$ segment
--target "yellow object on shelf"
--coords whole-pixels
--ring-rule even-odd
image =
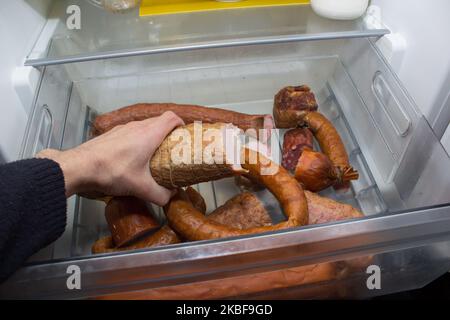
[[[158,15],[169,14],[184,13],[206,11],[210,11],[230,9],[249,8],[272,6],[301,5],[309,4],[309,0],[244,0],[236,2],[220,2],[213,0],[143,0],[140,7],[140,16]]]

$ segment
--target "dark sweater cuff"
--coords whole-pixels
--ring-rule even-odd
[[[65,193],[65,185],[64,176],[59,164],[52,160],[48,159],[33,159],[24,161],[31,161],[29,167],[30,173],[30,177],[34,177],[35,186],[40,195],[38,204],[37,205],[41,210],[39,228],[46,231],[46,232],[49,237],[48,242],[50,243],[56,240],[64,231],[66,226],[67,208],[67,201]]]

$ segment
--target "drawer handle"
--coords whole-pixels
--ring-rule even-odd
[[[50,147],[51,137],[53,129],[53,118],[50,110],[46,104],[42,106],[42,112],[40,118],[38,127],[36,133],[36,138],[33,149],[33,154],[35,154],[42,150]]]
[[[372,90],[377,100],[382,107],[385,114],[391,123],[394,129],[398,135],[402,137],[407,136],[412,123],[408,116],[404,111],[400,103],[393,93],[385,79],[380,70],[374,74],[372,85]]]

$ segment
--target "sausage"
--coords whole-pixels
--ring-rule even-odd
[[[215,124],[191,124],[179,127],[170,133],[155,152],[150,162],[150,170],[153,177],[158,184],[167,188],[172,189],[194,185],[199,183],[217,180],[242,174],[251,180],[255,180],[250,176],[241,168],[235,164],[229,161],[228,154],[228,138],[239,140],[238,136],[240,132],[238,128],[230,124],[220,123]],[[199,153],[200,159],[196,158]],[[211,152],[207,152],[208,148]]]
[[[106,296],[102,296],[98,298],[103,300],[126,299],[186,300],[195,300],[214,299],[235,298],[245,295],[250,295],[277,289],[281,289],[326,281],[331,280],[336,278],[336,270],[333,263],[319,263],[321,264],[310,265],[278,270],[211,280],[165,287],[154,288],[131,292],[123,293],[117,293]]]
[[[227,177],[236,176],[236,168],[227,163],[225,135],[225,130],[234,129],[228,125],[219,123],[217,124],[205,124],[200,127],[198,134],[193,124],[177,128],[165,139],[152,158],[150,164],[151,173],[157,183],[171,189],[193,185],[198,183],[221,179]],[[338,134],[330,122],[324,117],[317,113],[311,113],[304,117],[311,123],[312,128],[324,150],[334,157],[330,159],[333,165],[338,183],[359,178],[358,174],[348,163],[348,157],[343,144]],[[210,130],[217,130],[220,134],[215,142],[219,148],[216,153],[219,157],[220,162],[209,163],[202,161],[196,164],[193,150],[196,146],[194,137],[200,134],[205,135]],[[258,190],[262,189],[256,178],[243,171],[237,181],[238,185],[248,189]],[[288,149],[291,144],[303,141],[303,135],[307,136],[306,141],[311,147],[309,129],[299,129],[302,137],[297,139],[297,129],[292,132],[296,139],[287,138],[284,143],[284,149]],[[187,157],[184,162],[178,163],[173,159],[174,151],[180,149],[180,145],[188,146]],[[201,155],[211,142],[203,139],[198,147]],[[321,118],[322,122],[316,119]]]
[[[370,256],[333,263],[323,263],[233,277],[158,288],[147,289],[143,291],[108,295],[100,297],[100,299],[193,299],[218,299],[236,297],[264,292],[271,290],[289,288],[346,277],[353,272],[361,270],[374,261]],[[251,211],[248,218],[240,218],[248,212],[246,207],[254,207],[259,201],[255,196],[249,193],[244,193],[231,199],[207,217],[219,223],[244,229],[268,224],[270,218],[267,213],[262,210],[257,212]],[[311,192],[305,190],[309,211],[309,224],[315,224],[360,217],[363,215],[351,206],[328,199]]]
[[[105,133],[118,125],[122,125],[132,121],[138,121],[159,116],[167,111],[172,111],[184,120],[185,124],[189,124],[197,121],[201,121],[205,123],[231,123],[243,130],[253,129],[257,130],[262,129],[270,129],[274,128],[274,123],[271,115],[250,115],[217,108],[213,108],[195,105],[188,105],[169,103],[139,103],[97,116],[93,124],[93,135],[99,135]]]
[[[331,122],[319,112],[308,112],[303,118],[304,122],[313,133],[318,142],[322,152],[330,159],[333,164],[340,172],[339,174],[343,176],[347,174],[352,176],[357,175],[357,171],[353,169],[349,162],[349,158],[341,138],[339,134]],[[345,181],[341,184],[333,186],[335,189],[340,190],[348,189],[350,185],[348,181]]]
[[[232,227],[242,229],[271,225],[272,221],[270,216],[263,204],[254,194],[248,192],[244,192],[230,199],[206,217],[215,222]],[[308,210],[308,224],[311,225],[351,219],[360,218],[364,216],[360,211],[350,205],[342,203],[336,201],[305,190],[305,195],[307,200]]]
[[[189,186],[186,190],[186,194],[193,206],[195,208],[202,213],[205,214],[207,209],[205,200],[204,199],[201,195],[201,194],[197,192],[194,188],[190,187]]]
[[[210,220],[230,227],[241,229],[246,229],[255,227],[268,226],[272,224],[272,221],[269,214],[260,200],[253,193],[245,192],[237,195],[227,201],[221,206],[217,208],[206,217]],[[179,190],[179,195],[182,199],[191,203],[195,209],[204,214],[205,214],[206,210],[205,202],[201,194],[191,187],[187,187],[185,191]]]
[[[304,149],[308,149],[313,150],[313,135],[311,131],[307,128],[295,128],[287,131],[284,135],[282,155],[282,166],[289,171],[294,171],[301,155]]]
[[[208,219],[216,223],[239,229],[245,229],[270,225],[271,221],[270,216],[256,196],[250,193],[244,193],[236,196],[207,216]],[[363,217],[361,212],[349,205],[337,202],[331,199],[326,198],[309,191],[305,191],[308,208],[308,225],[317,224]],[[92,249],[92,253],[108,253],[174,244],[182,241],[170,227],[166,225],[157,232],[151,235],[144,237],[130,245],[120,248],[116,248],[111,236],[102,238],[95,243]],[[190,201],[190,199],[182,196],[185,201]],[[367,261],[363,258],[363,262]]]
[[[353,168],[349,168],[343,173],[338,167],[334,166],[328,157],[322,153],[309,150],[304,150],[299,160],[295,170],[295,177],[302,185],[306,189],[314,192],[318,192],[327,188],[333,185],[341,184],[351,180],[356,180],[359,176],[357,172]]]
[[[262,155],[258,154],[254,151],[244,148],[242,152],[242,159],[244,159],[243,168],[248,171],[249,175],[255,178],[267,187],[274,195],[280,203],[283,208],[288,220],[273,226],[256,227],[243,230],[237,228],[233,228],[210,220],[192,206],[192,204],[176,195],[169,204],[166,215],[170,226],[183,238],[191,241],[212,239],[244,235],[279,230],[292,227],[304,225],[308,222],[308,210],[305,195],[300,185],[287,171]],[[251,159],[257,159],[256,163],[252,163]],[[264,174],[270,171],[274,174]]]
[[[307,112],[316,111],[318,107],[314,94],[308,86],[303,85],[301,86],[289,86],[282,89],[277,93],[274,99],[274,105],[273,112],[275,123],[277,128],[294,128],[298,126],[300,120]]]
[[[299,158],[295,171],[295,177],[302,185],[306,190],[318,192],[335,184],[339,179],[339,171],[331,162],[327,156],[322,153],[309,150],[305,150]]]
[[[229,177],[237,176],[238,173],[244,176],[237,181],[238,185],[244,185],[255,190],[262,189],[259,181],[250,175],[245,170],[241,170],[229,162],[227,156],[228,149],[226,140],[230,135],[226,133],[227,129],[233,131],[238,134],[236,127],[221,123],[216,124],[204,124],[200,126],[193,124],[182,126],[174,130],[162,143],[153,156],[150,162],[150,170],[153,177],[158,184],[170,189],[175,189]],[[213,143],[216,148],[213,153],[213,159],[206,158],[201,158],[197,161],[195,153],[197,153],[203,156]],[[211,132],[217,132],[217,136],[215,136],[212,143],[210,139],[204,138]],[[203,135],[203,140],[200,136],[196,142],[195,136]],[[195,151],[196,147],[200,152]]]
[[[193,241],[235,236],[271,231],[289,227],[287,225],[267,227],[269,220],[264,217],[264,212],[255,211],[256,215],[248,218],[242,217],[238,217],[237,214],[244,212],[240,210],[233,210],[228,203],[227,208],[221,208],[216,214],[219,218],[213,219],[214,215],[210,217],[205,217],[199,212],[187,201],[182,199],[182,195],[176,195],[169,204],[166,212],[169,223],[177,233],[179,233],[185,240]],[[316,224],[355,218],[359,218],[363,216],[361,212],[349,205],[337,202],[331,199],[325,198],[306,190],[304,193],[307,200],[308,212],[308,224]],[[260,224],[264,223],[264,227],[253,227],[253,223]],[[253,221],[250,228],[246,228],[249,219]],[[290,184],[285,184],[286,188],[290,188]]]
[[[314,95],[308,86],[300,86],[298,87],[288,87],[284,88],[275,96],[273,112],[276,126],[279,128],[294,128],[300,126],[307,126],[313,133],[319,144],[322,151],[340,171],[340,176],[349,175],[355,176],[358,173],[350,166],[348,156],[343,143],[337,131],[329,120],[317,111],[318,106]],[[334,185],[335,190],[346,190],[351,186],[348,180]]]
[[[296,115],[296,125],[304,126],[311,130],[314,136],[318,142],[322,152],[328,157],[333,165],[340,171],[339,175],[343,176],[346,174],[354,176],[356,172],[350,165],[348,156],[343,142],[339,134],[333,125],[325,116],[318,112],[305,112]],[[348,182],[344,183],[349,187],[348,186]]]
[[[92,247],[92,254],[111,253],[123,251],[140,249],[154,247],[162,246],[179,243],[182,241],[178,236],[169,226],[166,225],[154,233],[150,235],[145,236],[130,245],[119,248],[115,247],[112,236],[108,236],[100,239],[96,241]]]
[[[353,272],[363,269],[373,261],[373,257],[369,256],[350,260],[333,263],[324,263],[278,270],[234,277],[159,288],[154,288],[136,292],[116,294],[101,297],[100,299],[219,299],[249,295],[276,289],[288,288],[330,280],[347,276]],[[316,224],[361,217],[363,216],[359,211],[349,205],[339,203],[305,190],[309,211],[309,224]],[[261,218],[253,217],[251,223],[246,219],[240,219],[239,216],[243,213],[238,210],[223,211],[218,209],[208,217],[222,223],[244,228],[267,223],[263,214]],[[230,200],[222,207],[227,206]],[[233,200],[234,205],[239,203]],[[247,199],[246,202],[255,200]],[[238,199],[239,195],[232,199]]]
[[[260,200],[253,193],[245,192],[237,195],[227,201],[222,205],[206,216],[208,220],[225,225],[229,227],[241,229],[246,229],[255,227],[268,226],[272,224],[272,221],[269,214]],[[188,188],[185,190],[179,189],[177,194],[178,198],[191,203],[195,209],[204,214],[204,211],[199,209],[195,206],[189,193],[194,193],[196,198],[204,201],[203,197],[198,192],[193,189]],[[168,206],[164,209],[167,215]]]
[[[260,200],[252,193],[245,192],[234,197],[229,200],[222,206],[218,208],[206,217],[216,222],[241,229],[245,229],[262,226],[267,226],[272,224],[271,217]],[[358,210],[350,205],[338,202],[309,191],[305,191],[308,207],[308,224],[311,225],[351,219],[363,217],[363,214]]]
[[[226,130],[233,130],[238,128],[222,123],[215,124],[203,124],[201,125],[191,124],[179,127],[166,137],[154,154],[150,162],[150,170],[153,177],[158,184],[167,188],[172,189],[194,185],[200,183],[234,176],[236,173],[232,165],[227,163],[225,151],[226,145]],[[216,132],[218,136],[215,142],[220,150],[217,152],[219,158],[213,158],[213,163],[207,163],[203,157],[198,160],[195,157],[196,147],[202,157],[205,149],[212,143],[205,138],[196,144],[195,137],[198,135],[206,136],[208,132]],[[174,156],[180,156],[180,159],[174,159]]]
[[[125,243],[127,245],[118,246],[114,245],[117,243],[115,239],[116,229],[111,228],[111,215],[106,215],[112,236],[108,236],[100,239],[95,242],[92,248],[92,253],[107,253],[140,249],[178,243],[182,242],[176,233],[167,225],[163,226],[160,230],[147,236],[142,236],[145,232],[135,236]],[[121,228],[126,231],[136,229],[136,223],[141,217],[139,214],[144,213],[148,216],[148,210],[143,201],[132,197],[120,197],[110,199],[107,208],[110,206],[108,213],[114,208],[114,216],[125,217],[120,223]],[[183,191],[183,199],[190,202],[196,209],[205,214],[206,210],[206,204],[202,196],[194,188],[190,187]],[[138,213],[138,217],[136,221],[136,212]],[[112,220],[117,222],[117,218]],[[130,212],[132,213],[131,218],[130,220]],[[113,204],[113,208],[109,205]]]
[[[272,224],[271,217],[260,200],[253,194],[248,192],[244,192],[230,199],[223,205],[219,207],[213,212],[207,216],[210,220],[227,226],[239,229],[247,229],[256,227],[269,226]]]
[[[341,203],[325,197],[323,197],[315,193],[305,190],[305,194],[307,201],[308,205],[309,219],[308,224],[318,224],[337,221],[343,220],[363,217],[363,214],[358,210],[350,205]]]
[[[254,179],[253,179],[247,175],[243,174],[239,175],[238,175],[234,178],[236,186],[238,186],[241,191],[250,191],[255,192],[264,190],[266,188],[263,185]]]
[[[318,142],[322,152],[328,157],[335,166],[342,168],[350,166],[348,156],[339,134],[331,122],[319,112],[310,112],[305,115],[304,122],[313,133]]]
[[[109,200],[105,209],[105,217],[107,222],[115,245],[118,247],[126,246],[137,238],[145,234],[160,228],[160,225],[151,214],[144,201],[141,200],[134,197],[115,197]]]
[[[111,296],[107,299],[121,298],[168,299],[216,299],[236,297],[283,288],[288,288],[345,277],[354,272],[364,268],[374,260],[370,256],[334,263],[324,263],[279,270],[235,277],[153,289],[145,290],[137,296],[133,294],[122,296]],[[355,218],[359,218],[363,216],[361,212],[349,205],[340,203],[305,190],[308,205],[309,215],[309,224],[316,224]],[[257,214],[249,218],[252,222],[244,218],[238,218],[244,213],[237,210],[231,210],[229,206],[227,211],[219,210],[216,214],[222,218],[214,220],[230,226],[240,220],[234,226],[243,228],[261,224],[267,225],[269,217],[262,214],[259,219]]]

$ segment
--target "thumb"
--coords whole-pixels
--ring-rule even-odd
[[[146,175],[144,179],[143,187],[139,189],[138,194],[136,194],[137,197],[145,201],[153,203],[159,206],[163,206],[167,204],[176,192],[176,190],[170,190],[159,185],[156,182],[151,175]]]
[[[184,125],[184,121],[178,116],[174,113],[170,111],[167,111],[160,116],[156,118],[153,122],[149,124],[153,133],[153,137],[155,141],[159,145],[169,133],[173,131],[178,126]]]

